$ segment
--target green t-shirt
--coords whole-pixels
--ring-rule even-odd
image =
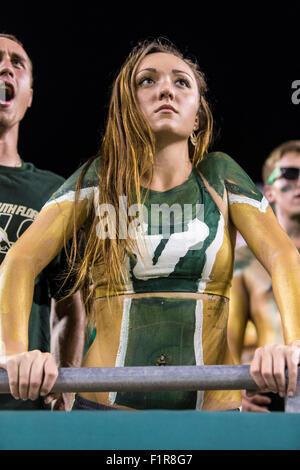
[[[13,168],[0,165],[0,263],[2,262],[8,250],[34,220],[44,204],[55,191],[63,184],[64,178],[52,172],[36,168],[32,163],[22,162],[22,167]],[[29,322],[29,350],[38,349],[45,352],[50,350],[50,326],[49,322],[50,304],[51,299],[57,290],[57,283],[56,278],[60,268],[61,256],[59,255],[47,266],[35,280],[34,297]],[[44,408],[42,400],[30,401],[15,400],[9,395],[0,395],[0,409],[35,409]]]

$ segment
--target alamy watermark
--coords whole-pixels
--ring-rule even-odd
[[[188,243],[191,249],[199,249],[209,234],[209,229],[207,225],[204,221],[204,204],[182,204],[175,203],[171,205],[166,203],[145,205],[136,203],[128,206],[126,196],[119,196],[118,212],[112,204],[98,204],[96,211],[96,216],[100,217],[96,229],[97,236],[101,239],[128,239],[137,240],[150,238],[153,240],[174,238],[179,243]]]
[[[291,99],[293,104],[298,105],[300,102],[300,80],[294,80],[292,83],[291,88],[295,90],[292,94]]]
[[[1,80],[0,81],[0,101],[6,101],[6,87],[5,83]]]

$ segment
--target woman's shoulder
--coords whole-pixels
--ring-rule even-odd
[[[80,184],[80,189],[83,189],[98,186],[99,184],[99,158],[95,158],[89,160],[83,164],[81,164],[77,170],[70,176],[60,188],[60,192],[68,191],[72,189],[74,192],[79,182]]]
[[[214,175],[218,174],[219,175],[227,176],[228,172],[229,172],[233,169],[237,169],[238,166],[241,169],[238,164],[232,157],[225,153],[220,151],[216,151],[205,154],[203,158],[199,163],[198,167],[200,171],[204,171],[208,173],[212,171]]]
[[[237,172],[237,167],[240,168],[238,164],[234,160],[234,159],[227,154],[219,151],[216,151],[205,154],[203,158],[198,165],[197,169],[200,173],[206,180],[217,192],[223,198],[224,189],[229,176]]]
[[[262,196],[256,185],[235,159],[223,152],[216,151],[218,152],[212,152],[205,155],[197,167],[197,169],[214,189],[215,189],[222,198],[223,196],[225,188],[229,193],[238,194],[243,194],[256,199],[260,200]]]
[[[53,204],[55,202],[61,202],[67,200],[71,202],[75,202],[75,197],[76,191],[79,191],[79,200],[86,199],[92,201],[94,194],[95,188],[98,188],[99,184],[99,158],[92,158],[80,166],[54,193],[46,204],[47,205]]]
[[[86,187],[97,186],[99,185],[100,169],[100,157],[94,157],[80,167],[78,171],[78,178],[82,171],[83,172],[82,185],[82,187]]]

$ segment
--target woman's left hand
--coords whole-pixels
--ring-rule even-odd
[[[295,395],[298,373],[298,365],[300,362],[300,341],[296,341],[291,345],[268,345],[256,349],[253,359],[250,366],[250,372],[254,380],[258,386],[261,392],[266,392],[270,391],[279,394],[282,398],[286,395],[291,396]],[[286,367],[288,374],[288,384],[287,382],[285,373]]]

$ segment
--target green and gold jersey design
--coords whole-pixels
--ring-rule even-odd
[[[187,181],[165,192],[150,190],[144,202],[145,213],[141,222],[132,227],[132,232],[136,237],[138,249],[134,250],[134,257],[128,257],[127,265],[129,283],[118,287],[119,296],[111,298],[109,307],[106,298],[107,291],[96,269],[93,276],[96,287],[96,338],[86,356],[85,365],[106,367],[169,365],[206,365],[230,363],[226,336],[229,294],[233,270],[235,238],[235,228],[230,220],[230,206],[242,205],[264,214],[268,203],[251,180],[236,162],[224,153],[207,154],[198,167],[193,169]],[[136,393],[99,393],[92,397],[87,393],[87,398],[118,407],[141,409],[165,408],[172,409],[231,409],[240,406],[240,391],[185,392],[158,392]],[[87,199],[89,209],[93,206],[96,215],[101,214],[97,205],[98,177],[96,159],[85,177],[79,200]],[[54,196],[47,205],[75,200],[75,186],[80,169]]]
[[[229,292],[233,268],[233,253],[234,237],[221,205],[243,204],[254,207],[265,213],[268,202],[248,176],[234,160],[224,153],[217,152],[206,155],[197,169],[193,169],[187,181],[173,189],[163,192],[150,190],[144,204],[148,214],[148,222],[135,227],[136,237],[138,244],[134,260],[128,258],[129,282],[126,286],[120,286],[119,292],[124,294],[150,292],[195,292],[229,296]],[[90,209],[94,206],[95,215],[100,214],[97,206],[99,178],[97,168],[99,161],[95,160],[88,170],[78,200],[88,199]],[[66,201],[74,202],[76,183],[82,167],[54,194],[45,206]],[[168,212],[170,224],[164,224],[158,215],[162,214],[164,206]],[[98,289],[98,298],[106,295],[105,286]],[[163,233],[166,227],[169,233]],[[97,273],[94,278],[97,285]],[[141,187],[142,195],[145,191]]]

